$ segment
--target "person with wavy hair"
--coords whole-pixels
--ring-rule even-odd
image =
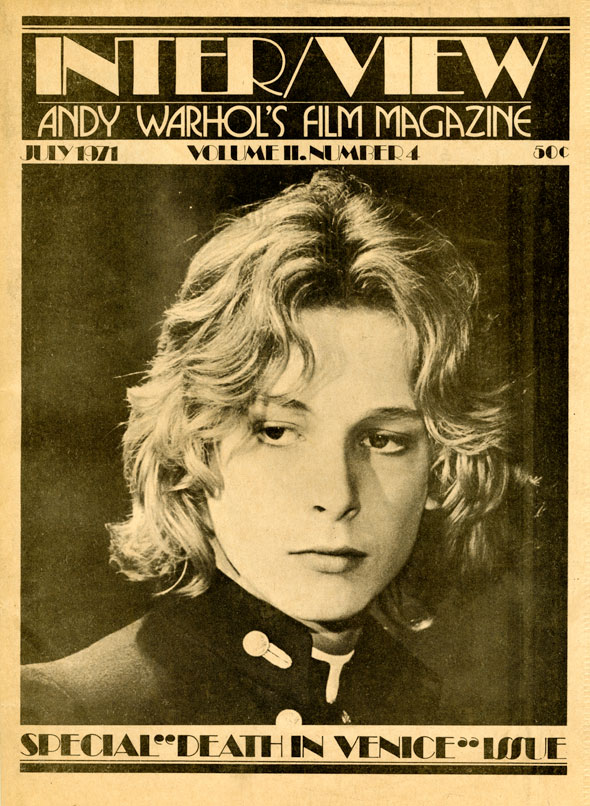
[[[129,391],[130,415],[124,439],[125,466],[133,508],[127,521],[110,526],[113,563],[132,580],[158,580],[160,601],[144,618],[67,659],[25,667],[24,721],[180,724],[405,724],[437,723],[437,678],[404,648],[396,633],[426,628],[444,591],[493,573],[501,557],[503,505],[511,487],[524,477],[510,457],[505,395],[482,363],[477,331],[478,278],[474,269],[433,225],[343,173],[320,171],[307,184],[293,185],[272,198],[227,218],[195,255],[177,299],[165,315],[157,352],[143,383]]]

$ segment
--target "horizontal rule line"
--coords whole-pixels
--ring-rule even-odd
[[[258,104],[263,105],[311,105],[315,104],[362,105],[393,104],[400,105],[423,104],[427,105],[458,104],[482,104],[493,105],[502,104],[527,105],[532,102],[525,100],[501,101],[477,100],[473,101],[457,100],[453,98],[421,101],[389,100],[346,101],[324,100],[289,101],[260,99],[256,100],[248,100],[222,101],[211,98],[197,101],[183,100],[167,100],[151,101],[139,100],[135,101],[109,100],[82,100],[70,101],[66,100],[36,101],[36,103],[57,106],[99,104],[103,106],[107,104],[116,105],[167,105],[177,104],[182,106],[195,105],[224,105],[241,106]]]
[[[104,761],[78,761],[72,762],[70,758],[61,758],[44,761],[38,760],[27,762],[21,760],[21,764],[29,764],[38,765],[55,764],[63,766],[74,764],[82,765],[137,764],[143,765],[150,764],[202,765],[223,764],[234,766],[238,764],[247,765],[273,765],[280,764],[285,765],[285,761],[279,758],[262,760],[258,759],[236,762],[212,762],[208,760],[197,760],[189,757],[181,759],[177,758],[172,761],[163,761],[158,758],[143,758],[141,762],[131,762],[127,759],[118,759],[110,758]],[[450,761],[446,765],[439,762],[432,762],[437,766],[456,766],[460,765],[488,767],[507,766],[530,767],[541,767],[568,766],[565,760],[556,765],[554,761],[515,761],[503,760],[500,765],[497,759],[486,762],[460,761],[456,760]],[[359,766],[375,766],[375,761],[356,762],[342,761],[328,761],[318,758],[309,758],[304,761],[298,760],[289,763],[304,763],[308,765],[330,765],[341,766],[345,764],[353,764]],[[414,760],[404,759],[404,762],[382,761],[378,764],[392,766],[409,765],[430,766],[432,764],[425,764],[424,760]]]
[[[159,32],[174,33],[281,33],[368,33],[377,34],[382,32],[443,34],[452,33],[569,33],[571,28],[562,26],[550,27],[545,26],[509,27],[496,27],[490,26],[476,27],[462,26],[441,28],[396,26],[353,26],[343,27],[337,26],[321,27],[276,27],[272,26],[254,27],[217,26],[215,27],[189,26],[71,26],[23,26],[22,30],[26,33],[58,33],[62,32],[75,33],[140,33],[144,32],[155,33]]]
[[[567,766],[563,764],[470,764],[376,763],[349,763],[345,762],[291,763],[278,762],[226,763],[190,762],[186,763],[158,762],[147,765],[140,762],[21,762],[20,772],[145,772],[147,768],[151,772],[257,773],[319,773],[374,774],[458,774],[563,775],[567,774]]]

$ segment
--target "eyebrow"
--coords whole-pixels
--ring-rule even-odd
[[[406,406],[395,406],[393,407],[381,407],[370,411],[363,415],[362,420],[367,420],[381,418],[388,418],[395,419],[406,418],[422,422],[422,417],[420,413],[417,409]],[[307,413],[311,413],[310,409],[306,404],[299,400],[281,396],[264,395],[259,399],[265,406],[270,404],[297,411],[302,411]]]
[[[400,418],[407,418],[422,422],[422,417],[419,411],[414,408],[403,406],[397,406],[395,407],[384,407],[376,409],[367,413],[363,419],[369,419],[382,417],[395,419]]]
[[[265,406],[270,404],[297,411],[302,411],[307,413],[311,413],[310,409],[306,404],[301,401],[284,396],[279,395],[275,396],[269,395],[261,395],[259,399]]]

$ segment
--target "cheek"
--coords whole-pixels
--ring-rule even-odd
[[[392,476],[391,472],[381,479],[381,484],[373,484],[369,491],[365,491],[359,516],[353,526],[372,549],[379,566],[379,573],[386,584],[399,573],[412,553],[418,534],[426,502],[428,472],[415,476],[400,474]]]
[[[260,538],[271,525],[268,520],[273,520],[280,514],[281,506],[277,496],[288,484],[285,480],[280,484],[281,477],[276,473],[269,473],[267,465],[250,456],[245,461],[241,461],[242,457],[234,457],[219,466],[223,482],[223,488],[217,497],[209,499],[208,504],[213,527],[218,539],[246,543],[253,533]]]
[[[231,457],[219,467],[224,484],[219,500],[227,508],[231,507],[244,516],[248,514],[253,518],[257,516],[262,518],[262,512],[269,512],[275,516],[287,511],[294,513],[299,507],[299,503],[305,500],[306,481],[305,462],[302,457],[284,449],[254,449]]]
[[[359,477],[359,489],[362,507],[376,517],[382,516],[388,519],[398,519],[403,525],[407,520],[414,521],[421,518],[428,492],[429,468],[429,452],[425,449],[419,451],[413,456],[396,458],[376,457]]]

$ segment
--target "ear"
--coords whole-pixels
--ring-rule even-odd
[[[429,511],[435,510],[440,508],[440,502],[430,495],[428,495],[425,503],[424,510]]]

